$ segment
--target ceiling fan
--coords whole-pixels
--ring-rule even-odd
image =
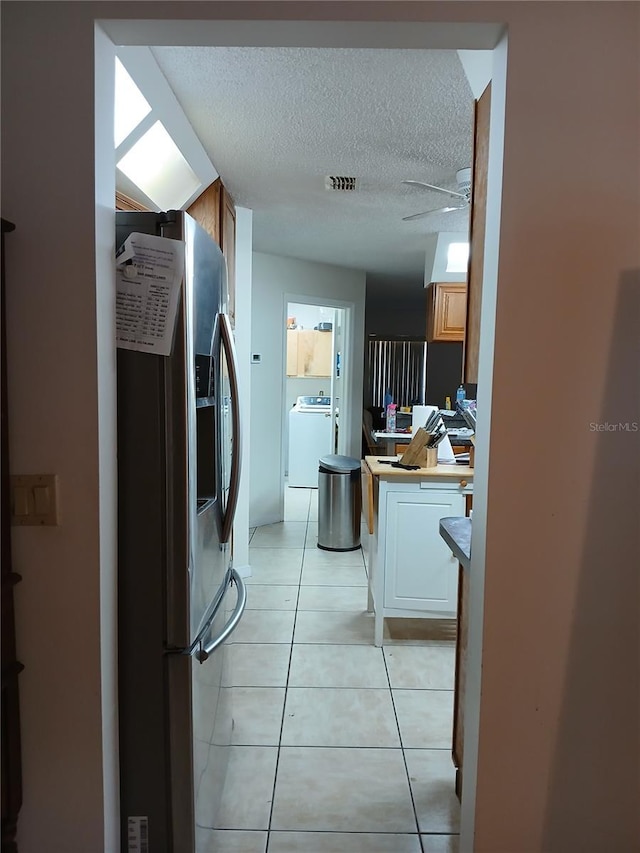
[[[471,195],[471,168],[463,168],[456,172],[456,176],[457,191],[451,190],[415,180],[405,180],[401,182],[408,185],[421,187],[448,195],[456,200],[456,204],[403,217],[403,221],[411,221],[432,214],[449,212],[469,207]]]

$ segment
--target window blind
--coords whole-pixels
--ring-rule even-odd
[[[399,406],[424,405],[426,390],[426,368],[427,346],[426,341],[396,340],[382,340],[376,339],[368,341],[368,377],[372,406],[383,409],[385,394],[389,388],[394,402]]]

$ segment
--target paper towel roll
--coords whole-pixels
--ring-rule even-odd
[[[437,406],[413,406],[412,411],[412,432],[414,432],[420,427],[424,427],[427,420],[431,414],[437,410]],[[455,464],[455,458],[449,438],[446,436],[438,446],[438,462],[442,464]]]

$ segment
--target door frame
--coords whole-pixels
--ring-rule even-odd
[[[173,44],[181,38],[180,44],[261,44],[299,44],[298,29],[307,27],[309,41],[316,46],[334,46],[336,42],[348,48],[383,46],[427,49],[464,46],[494,51],[494,72],[498,69],[501,85],[506,71],[506,36],[499,35],[503,24],[488,24],[481,11],[478,21],[465,22],[443,23],[424,15],[427,19],[405,21],[407,3],[398,4],[398,19],[375,21],[371,3],[361,3],[362,13],[357,21],[344,21],[337,29],[333,22],[280,20],[269,2],[264,4],[262,19],[222,20],[209,11],[194,29],[187,13],[182,21],[179,13],[161,20],[130,20],[136,14],[123,8],[116,18],[109,18],[110,5],[99,22],[92,16],[94,23],[96,90],[107,96],[98,99],[91,125],[80,126],[95,154],[96,174],[91,176],[95,184],[96,233],[96,292],[99,305],[110,306],[113,270],[112,217],[110,212],[115,191],[115,158],[108,142],[113,103],[112,65],[116,44]],[[97,314],[98,350],[108,356],[97,360],[100,420],[99,443],[101,458],[96,476],[101,475],[100,527],[102,548],[100,559],[101,583],[107,588],[113,577],[115,543],[112,520],[115,503],[115,484],[107,475],[112,466],[115,394],[108,355],[111,347],[113,315],[107,309]],[[492,124],[492,184],[493,216],[486,235],[493,251],[485,256],[485,288],[482,316],[495,314],[501,173],[501,148],[504,141],[504,102],[501,115]],[[482,480],[482,497],[476,500],[476,530],[480,531],[478,547],[474,549],[474,571],[477,593],[474,597],[472,612],[482,640],[484,564],[484,514],[478,511],[485,508],[488,459],[478,469],[477,485]],[[117,766],[106,764],[105,834],[108,839],[117,833]],[[464,802],[461,829],[463,839],[472,845],[475,805],[475,760],[465,775],[468,792]],[[474,705],[476,752],[480,693],[480,647],[477,659],[469,663],[477,682],[467,694]],[[481,347],[480,363],[489,384],[493,362],[493,315],[490,330]],[[115,614],[112,601],[107,594],[99,601],[104,630],[113,633]],[[106,673],[114,660],[115,644],[103,641],[100,658]],[[105,708],[113,697],[113,681],[107,680],[102,702]],[[486,394],[486,427],[490,427],[490,387]],[[110,744],[109,722],[103,723],[102,736]],[[300,13],[300,4],[291,3],[290,17]],[[482,451],[488,453],[488,430]],[[79,50],[80,62],[85,56]]]
[[[286,371],[287,341],[287,314],[289,302],[344,310],[343,338],[344,342],[341,363],[341,373],[343,378],[342,399],[352,399],[354,354],[353,349],[354,331],[353,327],[355,308],[355,303],[309,294],[293,294],[288,292],[283,294],[282,314],[280,327],[283,340],[283,355],[281,375],[282,403],[280,417],[281,451],[281,468],[279,494],[280,505],[284,506],[284,488],[286,464],[288,450],[287,441],[288,432],[285,421],[287,416],[286,395],[287,376]],[[353,420],[350,408],[341,406],[339,436],[339,450],[349,443],[353,426]],[[333,389],[333,376],[329,380]],[[332,371],[336,366],[332,364]]]

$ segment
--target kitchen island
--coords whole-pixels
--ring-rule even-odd
[[[440,520],[440,534],[459,563],[459,571],[455,669],[452,753],[453,762],[456,768],[456,794],[461,800],[464,744],[464,692],[465,694],[468,634],[469,571],[470,567],[472,521],[467,517],[445,517]]]
[[[427,618],[455,618],[457,610],[458,586],[458,562],[440,536],[439,523],[442,517],[464,516],[470,503],[473,487],[473,467],[455,464],[409,470],[390,466],[397,458],[366,456],[362,463],[363,493],[363,509],[369,532],[369,609],[375,613],[374,640],[376,647],[383,644],[384,617]]]

